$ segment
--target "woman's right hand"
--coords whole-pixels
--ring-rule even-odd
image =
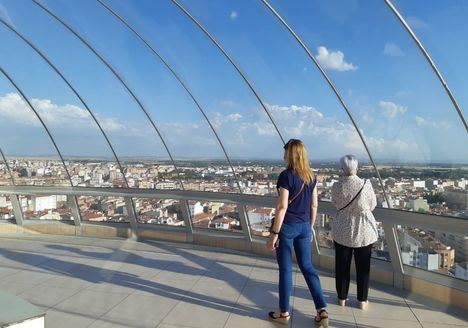
[[[278,235],[276,234],[271,234],[266,244],[267,249],[271,251],[274,251],[275,249],[275,245],[278,239]]]

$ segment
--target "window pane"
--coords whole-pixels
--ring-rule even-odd
[[[0,195],[0,220],[6,220],[14,222],[15,218],[11,199],[12,195]]]
[[[255,207],[247,206],[247,215],[249,220],[251,232],[253,236],[268,237],[270,234],[269,230],[271,226],[272,219],[275,217],[275,209],[266,207]]]
[[[23,216],[25,220],[46,220],[69,221],[73,221],[74,219],[70,208],[68,205],[68,196],[64,195],[30,195],[26,196],[20,196],[20,201],[23,212]]]
[[[468,252],[468,236],[464,235],[455,235],[441,232],[403,226],[398,228],[398,235],[400,243],[403,264],[416,267],[425,270],[431,271],[461,279],[468,280],[467,268]]]
[[[134,198],[133,200],[136,212],[138,222],[146,224],[158,224],[183,227],[185,226],[181,208],[179,201],[170,199],[148,198]]]
[[[125,201],[123,197],[103,197],[81,196],[78,199],[78,204],[83,222],[107,222],[124,223],[129,222],[127,209],[125,205]]]
[[[210,229],[214,230],[235,232],[240,233],[242,229],[239,218],[239,213],[236,205],[227,203],[207,201],[200,201],[188,200],[189,208],[189,212],[191,216],[194,228],[199,229]]]

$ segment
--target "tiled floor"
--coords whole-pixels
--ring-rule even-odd
[[[188,327],[239,327],[246,328],[279,327],[266,319],[266,313],[277,306],[277,274],[275,262],[254,256],[230,253],[220,250],[181,244],[157,243],[142,243],[130,241],[76,237],[44,236],[35,236],[26,238],[0,238],[0,289],[14,293],[46,310],[46,327],[159,327],[163,328]],[[367,311],[358,310],[354,300],[349,307],[341,308],[335,305],[334,280],[329,274],[322,273],[322,284],[328,301],[332,327],[396,327],[400,328],[423,327],[468,327],[468,315],[458,310],[448,308],[429,300],[408,295],[403,291],[375,284],[370,292],[371,305]],[[313,318],[314,307],[304,281],[300,273],[296,273],[294,295],[291,301],[294,307],[292,327],[314,327]],[[354,296],[355,288],[354,284],[351,289]]]

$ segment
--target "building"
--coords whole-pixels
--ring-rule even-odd
[[[274,208],[255,208],[253,209],[248,211],[248,217],[251,224],[262,223],[269,223],[273,217],[274,212]]]
[[[468,191],[464,190],[448,189],[443,192],[443,195],[444,199],[449,207],[454,208],[461,209],[463,210],[468,208]]]
[[[37,212],[38,212],[51,209],[56,209],[57,207],[57,196],[55,195],[39,196],[36,195],[31,197],[31,206],[32,211]]]
[[[189,208],[190,214],[192,218],[198,215],[199,214],[203,213],[204,208],[202,204],[198,201],[189,201]]]
[[[409,208],[414,211],[421,211],[428,212],[429,210],[430,209],[426,199],[420,198],[416,198],[418,199],[411,199],[409,202]]]
[[[468,280],[468,262],[464,261],[466,262],[458,263],[456,263],[455,268],[455,277],[461,279]]]
[[[443,232],[435,232],[435,237],[443,243],[452,247],[455,251],[455,262],[461,262],[468,261],[468,236],[447,234]]]
[[[413,188],[418,188],[425,189],[426,185],[426,182],[423,180],[413,180],[412,183]]]

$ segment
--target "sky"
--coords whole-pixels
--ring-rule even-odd
[[[167,147],[175,159],[225,159],[220,141],[232,159],[281,159],[283,143],[265,109],[270,113],[284,139],[300,138],[307,144],[311,160],[332,160],[351,152],[365,161],[369,159],[355,127],[328,85],[304,51],[260,0],[179,1],[222,46],[244,74],[259,96],[259,100],[227,59],[181,10],[170,1],[120,0],[104,0],[152,45],[178,75],[195,97],[196,103],[158,58],[127,28],[96,1],[39,0],[42,4],[66,22],[108,62],[114,73],[71,33],[31,0],[0,0],[0,17],[28,39],[57,67],[81,96],[83,103],[41,57],[4,26],[0,24],[0,67],[16,82],[17,89],[0,73],[0,147],[7,156],[36,156],[57,154],[45,130],[46,125],[63,156],[111,157],[112,153],[96,122],[100,124],[118,156],[168,158]],[[321,0],[271,0],[272,4],[303,40],[334,83],[350,110],[370,152],[377,162],[468,163],[468,135],[440,83],[421,53],[398,21],[383,1]],[[468,45],[462,41],[468,33],[468,3],[464,1],[399,1],[393,2],[419,37],[444,75],[462,109],[468,108],[468,64],[466,60]],[[23,99],[20,90],[30,102],[36,114]]]

